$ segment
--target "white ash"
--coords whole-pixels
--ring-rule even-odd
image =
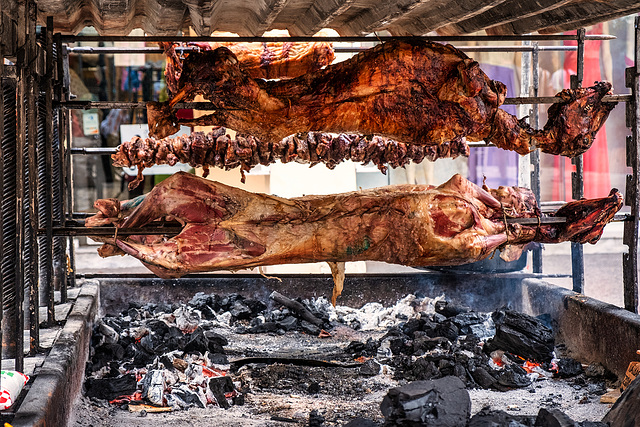
[[[435,313],[435,302],[445,298],[442,296],[437,298],[419,297],[411,293],[398,301],[395,305],[388,307],[376,302],[367,303],[359,309],[341,305],[332,306],[328,299],[322,297],[303,301],[306,305],[319,312],[328,313],[330,322],[340,322],[361,331],[369,331],[385,329],[395,325],[402,321],[417,317],[422,313],[431,314]]]

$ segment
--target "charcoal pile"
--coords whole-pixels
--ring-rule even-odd
[[[578,387],[591,387],[596,395],[607,391],[594,367],[583,371],[581,363],[569,358],[558,358],[552,331],[542,320],[504,309],[489,313],[480,313],[438,298],[409,295],[388,308],[378,303],[369,303],[358,309],[339,305],[335,307],[325,298],[291,299],[274,291],[268,298],[256,299],[238,295],[196,294],[187,304],[130,304],[128,309],[116,316],[104,317],[95,325],[90,359],[86,367],[85,396],[123,407],[140,404],[179,409],[214,406],[225,408],[250,402],[254,393],[310,396],[332,396],[354,399],[378,393],[380,398],[400,384],[415,382],[422,386],[443,380],[444,390],[484,389],[502,391],[523,388],[533,389],[537,380],[570,377]],[[392,393],[381,410],[393,420],[404,419],[417,422],[407,415],[407,395],[431,402],[440,401],[438,389],[428,385],[426,391],[416,387]],[[334,423],[371,418],[370,407],[343,414],[332,414]],[[469,411],[463,411],[451,419],[470,417]],[[366,422],[380,423],[383,418],[379,416]],[[428,417],[428,407],[420,417]]]

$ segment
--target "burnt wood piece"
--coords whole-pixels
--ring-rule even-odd
[[[548,408],[541,408],[539,411],[535,421],[535,427],[575,427],[577,423],[561,410],[556,408],[546,409]]]
[[[293,311],[296,315],[302,319],[319,327],[321,327],[324,325],[324,321],[320,319],[315,316],[301,303],[297,301],[291,299],[275,291],[270,294],[269,298]]]
[[[235,392],[236,390],[231,377],[225,375],[225,376],[216,377],[210,378],[208,382],[209,388],[214,396],[218,405],[222,408],[227,409],[231,406],[227,400],[225,394]]]
[[[133,394],[136,390],[137,382],[134,374],[127,374],[114,378],[87,378],[85,381],[85,395],[88,397],[94,397],[99,399],[112,400],[120,396]]]
[[[503,350],[524,358],[539,362],[549,362],[552,360],[555,343],[552,330],[544,325],[540,321],[533,317],[522,313],[510,310],[499,310],[491,314],[496,327],[496,333],[494,337],[488,340],[483,348],[485,352],[489,353],[495,350]]]
[[[297,77],[318,70],[332,62],[335,56],[331,43],[325,42],[303,43],[281,42],[257,43],[182,43],[160,42],[160,47],[164,49],[167,62],[165,70],[165,79],[167,86],[167,92],[170,97],[178,92],[178,84],[183,68],[183,62],[186,58],[194,66],[207,67],[209,55],[203,53],[219,47],[226,47],[236,56],[240,68],[253,78],[277,79]],[[186,46],[197,46],[201,51],[183,52],[180,56],[176,51],[176,47]]]
[[[453,141],[434,146],[421,146],[399,142],[376,136],[370,137],[353,134],[344,134],[334,135],[323,133],[312,133],[291,135],[278,142],[263,141],[250,135],[239,134],[234,139],[227,135],[225,127],[220,127],[208,133],[197,132],[172,138],[159,139],[134,137],[118,146],[116,153],[111,156],[115,167],[138,167],[138,177],[129,183],[129,190],[136,188],[143,179],[143,170],[154,165],[166,164],[173,165],[179,162],[204,169],[203,177],[207,177],[211,166],[228,170],[241,166],[242,183],[245,179],[244,172],[259,164],[267,165],[280,161],[285,164],[292,161],[314,165],[321,163],[333,170],[339,163],[348,160],[365,164],[372,162],[385,174],[388,166],[393,168],[402,167],[411,162],[420,163],[425,159],[433,161],[439,158],[456,158],[461,155],[468,156],[469,148],[463,141]]]
[[[385,417],[385,426],[429,426],[454,427],[465,426],[468,421],[471,409],[471,400],[463,382],[458,377],[449,376],[434,380],[412,382],[403,386],[390,389],[381,404],[381,411]]]
[[[640,406],[640,376],[635,378],[623,392],[611,409],[604,417],[602,421],[612,427],[633,426],[640,425],[640,411],[637,410]]]
[[[338,133],[354,132],[388,137],[406,143],[427,146],[462,140],[492,142],[499,147],[525,154],[538,147],[544,152],[572,157],[585,152],[615,104],[601,102],[612,86],[602,81],[591,87],[562,91],[557,95],[563,100],[549,108],[548,121],[543,130],[534,130],[524,121],[498,108],[506,98],[506,86],[501,82],[490,80],[480,68],[479,64],[454,47],[417,39],[389,41],[361,53],[347,60],[297,78],[279,81],[254,79],[240,67],[237,58],[229,49],[222,47],[202,54],[204,59],[195,62],[185,59],[176,94],[168,103],[149,103],[147,107],[150,136],[161,138],[174,134],[181,125],[220,125],[265,140],[278,141],[292,134],[319,131]],[[176,103],[193,99],[196,95],[201,95],[220,108],[211,114],[193,119],[178,119],[173,107]]]
[[[323,367],[358,368],[364,365],[361,363],[346,363],[334,362],[323,360],[308,359],[289,357],[247,357],[245,358],[237,359],[230,362],[231,369],[235,371],[241,367],[250,364],[288,364],[300,366]]]
[[[513,415],[501,410],[491,410],[490,407],[484,407],[473,416],[469,421],[467,427],[505,426],[514,427],[525,427],[533,425],[535,420],[534,416]]]
[[[483,259],[500,247],[503,259],[519,258],[526,244],[532,241],[550,243],[566,241],[593,242],[598,240],[604,227],[622,206],[622,195],[613,190],[608,197],[567,203],[556,214],[568,219],[566,223],[520,224],[506,222],[506,218],[538,218],[540,214],[534,195],[527,188],[501,187],[495,190],[483,189],[457,174],[442,186],[403,185],[332,195],[306,196],[289,199],[246,191],[181,172],[159,183],[130,214],[120,211],[120,202],[114,199],[98,200],[95,205],[101,212],[85,220],[86,227],[112,223],[121,228],[136,228],[170,216],[185,226],[179,235],[169,238],[158,236],[95,236],[104,243],[100,255],[112,255],[122,251],[139,259],[159,277],[179,277],[187,273],[220,270],[235,270],[270,265],[324,261],[333,262],[376,260],[411,266],[457,265]],[[134,204],[124,202],[129,210]]]

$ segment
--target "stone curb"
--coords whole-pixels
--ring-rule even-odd
[[[85,280],[79,294],[60,334],[54,343],[41,368],[36,371],[36,377],[22,403],[16,412],[15,417],[11,425],[15,427],[30,426],[66,426],[69,420],[75,399],[81,391],[93,325],[98,313],[99,301],[99,285],[97,281]]]

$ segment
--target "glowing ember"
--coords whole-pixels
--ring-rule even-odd
[[[537,373],[541,367],[541,364],[526,360],[522,366],[523,369],[528,373]]]

